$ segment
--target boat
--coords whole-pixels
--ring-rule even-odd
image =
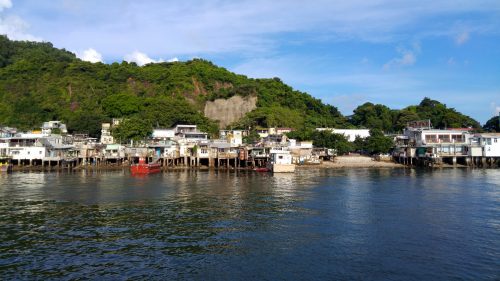
[[[0,159],[0,173],[7,173],[12,172],[12,167],[14,166],[10,163],[10,159],[6,158],[8,159]]]
[[[266,167],[259,167],[252,169],[257,172],[269,172],[270,170]]]
[[[158,163],[146,163],[144,158],[141,157],[138,164],[132,164],[130,167],[130,172],[133,174],[146,174],[157,173],[161,171],[161,165]]]

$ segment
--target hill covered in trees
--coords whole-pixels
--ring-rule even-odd
[[[204,116],[203,110],[206,102],[221,99],[227,99],[236,95],[243,97],[257,97],[256,108],[229,126],[233,128],[288,127],[303,130],[319,127],[362,127],[378,129],[388,132],[397,132],[409,121],[417,119],[431,119],[435,127],[480,127],[478,122],[438,102],[426,98],[418,105],[399,110],[392,110],[385,106],[366,103],[358,107],[350,117],[343,116],[336,107],[324,103],[308,94],[293,89],[278,78],[262,79],[253,79],[233,73],[206,60],[196,59],[187,62],[157,63],[140,66],[128,62],[106,64],[85,62],[79,59],[71,52],[55,48],[49,43],[12,41],[0,35],[0,124],[25,129],[36,129],[46,120],[60,120],[66,122],[70,132],[82,132],[95,136],[99,135],[101,123],[117,117],[126,119],[122,127],[130,128],[128,138],[140,138],[148,134],[154,127],[170,127],[180,123],[196,124],[203,130],[215,134],[219,126],[218,122]]]
[[[263,126],[311,127],[318,126],[347,126],[347,120],[335,107],[325,104],[309,95],[292,89],[277,78],[267,79],[250,79],[245,76],[232,73],[205,60],[197,59],[185,62],[161,63],[150,64],[140,67],[133,63],[122,62],[109,64],[84,62],[68,51],[53,48],[51,43],[42,43],[11,41],[0,35],[0,124],[26,129],[37,128],[45,120],[61,120],[67,123],[69,129],[78,132],[88,132],[93,135],[98,135],[100,128],[100,123],[116,117],[122,117],[143,127],[170,127],[180,123],[196,123],[201,129],[214,133],[218,128],[218,123],[205,117],[202,112],[205,102],[237,95],[245,97],[250,95],[257,96],[257,108],[234,127]]]
[[[393,110],[382,104],[378,104],[366,103],[357,107],[354,112],[349,121],[355,126],[373,129],[379,129],[386,132],[399,132],[404,129],[408,122],[419,120],[430,120],[433,127],[442,129],[447,128],[473,128],[477,130],[482,130],[481,126],[479,122],[468,116],[462,114],[440,102],[429,98],[424,98],[419,105],[412,105],[400,110]]]

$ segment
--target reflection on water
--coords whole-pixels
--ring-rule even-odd
[[[494,279],[500,277],[500,221],[500,170],[469,170],[353,169],[325,170],[317,169],[288,174],[266,174],[243,171],[176,171],[141,177],[132,177],[126,172],[79,171],[74,173],[16,173],[0,176],[0,271],[5,279],[101,279],[173,279],[231,280],[320,279]]]

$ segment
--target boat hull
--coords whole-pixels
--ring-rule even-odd
[[[264,167],[260,167],[258,168],[254,168],[254,171],[259,172],[269,172],[270,170],[268,168]]]
[[[146,174],[157,173],[161,171],[161,167],[160,164],[135,164],[130,167],[130,172],[133,174]]]
[[[12,171],[12,164],[2,164],[4,165],[0,165],[0,172],[3,173],[7,173]]]

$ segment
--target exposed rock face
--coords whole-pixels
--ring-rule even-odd
[[[207,102],[205,106],[204,112],[205,116],[211,119],[220,121],[220,128],[224,128],[228,125],[240,119],[247,113],[251,111],[256,108],[257,96],[242,97],[237,95],[227,99],[218,99],[212,102]]]

